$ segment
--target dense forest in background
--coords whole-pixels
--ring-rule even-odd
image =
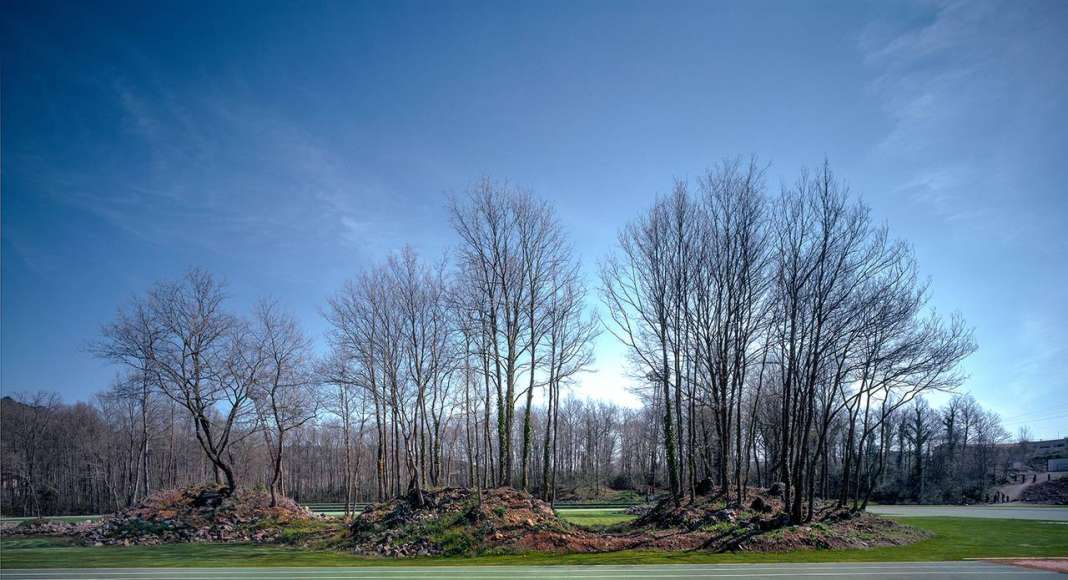
[[[191,422],[180,407],[162,400],[152,401],[147,479],[138,470],[142,418],[137,406],[105,393],[89,404],[62,405],[55,395],[41,394],[0,400],[5,435],[2,450],[4,515],[93,514],[111,512],[132,503],[139,494],[212,480],[212,468],[195,439]],[[880,475],[874,498],[886,502],[914,501],[942,503],[988,499],[985,490],[1006,475],[1012,451],[997,415],[981,409],[969,395],[956,397],[939,410],[920,402],[894,416],[891,430],[894,440],[887,449],[887,469]],[[650,408],[632,409],[565,396],[560,406],[559,486],[564,500],[610,497],[613,491],[633,490],[644,495],[664,492],[663,447],[651,444],[660,425]],[[282,486],[287,494],[303,502],[343,502],[346,496],[344,427],[337,417],[327,417],[297,429],[288,443]],[[376,501],[373,431],[365,426],[351,438],[353,502]],[[243,437],[233,451],[239,479],[247,486],[265,488],[271,483],[270,453],[259,436]],[[462,429],[450,424],[443,443],[443,486],[464,486],[470,482]],[[839,425],[828,458],[828,485],[836,486],[842,469],[843,425]],[[545,439],[545,408],[534,409],[535,440],[540,443]],[[768,486],[772,481],[765,465],[757,462],[752,473],[754,485]]]
[[[967,396],[954,395],[942,409],[930,409],[923,393],[956,390],[964,381],[957,364],[975,349],[969,328],[956,316],[945,322],[927,306],[927,292],[907,243],[893,240],[825,166],[772,196],[765,189],[762,169],[753,162],[727,162],[692,184],[683,182],[620,230],[617,247],[600,263],[601,320],[594,318],[579,262],[553,207],[527,191],[485,179],[449,204],[458,243],[447,259],[428,261],[406,248],[354,276],[323,308],[331,327],[325,355],[318,356],[297,322],[278,304],[262,301],[246,316],[229,311],[224,287],[212,274],[195,269],[179,280],[161,282],[123,307],[92,344],[93,353],[122,367],[124,377],[90,403],[61,405],[57,396],[44,393],[3,399],[2,511],[17,515],[113,511],[161,489],[214,479],[225,489],[254,485],[304,501],[372,501],[406,494],[419,504],[423,490],[447,486],[520,488],[548,499],[626,489],[683,502],[702,489],[744,502],[750,486],[783,482],[792,520],[809,520],[817,497],[862,509],[870,499],[955,502],[982,498],[997,478],[998,444],[1007,437],[998,419]],[[593,364],[592,339],[604,329],[628,347],[638,410],[574,398],[569,389]]]

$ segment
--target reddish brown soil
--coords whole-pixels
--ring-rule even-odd
[[[193,542],[274,542],[281,536],[283,525],[313,520],[315,516],[288,498],[279,498],[276,506],[271,507],[270,496],[266,492],[241,490],[231,495],[223,493],[219,487],[210,485],[163,491],[153,495],[140,504],[103,518],[99,521],[68,524],[44,520],[28,522],[22,525],[6,529],[5,533],[25,535],[59,535],[76,536],[91,544],[151,544]]]
[[[424,493],[425,505],[416,507],[411,499],[400,499],[376,506],[355,519],[350,531],[350,542],[357,553],[392,557],[511,552],[583,553],[641,549],[723,551],[760,551],[887,546],[908,544],[927,537],[926,533],[876,516],[823,509],[811,524],[789,526],[780,501],[763,493],[746,508],[730,507],[716,498],[702,498],[679,505],[662,501],[633,523],[596,531],[575,526],[558,518],[548,504],[512,489],[484,490],[480,503],[476,494],[459,488]]]
[[[269,494],[262,491],[240,490],[229,496],[216,486],[207,485],[165,491],[155,494],[139,505],[122,511],[102,521],[100,526],[85,536],[87,540],[96,543],[146,544],[188,542],[273,542],[281,533],[280,525],[313,518],[312,514],[288,498],[278,498],[277,505],[272,507]]]

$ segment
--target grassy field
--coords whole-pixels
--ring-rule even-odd
[[[557,514],[563,519],[573,524],[588,527],[598,527],[609,526],[631,521],[637,516],[626,514],[622,508],[599,509],[572,508],[570,509],[558,509]]]
[[[123,547],[119,546],[86,547],[72,545],[69,540],[46,538],[0,540],[0,568],[117,567],[343,566],[385,565],[439,565],[480,564],[493,565],[723,563],[812,562],[847,561],[932,561],[987,557],[1068,556],[1068,524],[1037,521],[951,518],[899,518],[902,522],[933,531],[936,537],[910,546],[864,550],[797,551],[786,553],[727,553],[626,551],[613,553],[557,555],[549,554],[495,555],[470,558],[433,558],[413,560],[390,560],[362,558],[339,552],[304,550],[292,547],[239,544],[224,545],[198,544]],[[622,517],[619,513],[595,516],[586,512],[566,516],[574,521],[577,516],[604,526],[605,518]]]

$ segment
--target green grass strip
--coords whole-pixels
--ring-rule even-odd
[[[908,546],[884,548],[837,550],[805,550],[782,553],[725,553],[634,551],[593,554],[532,554],[393,560],[365,558],[339,552],[310,550],[276,545],[223,544],[188,544],[157,546],[74,546],[70,540],[48,538],[0,539],[0,568],[178,567],[363,566],[452,565],[652,564],[713,563],[942,561],[989,557],[1035,557],[1068,556],[1068,524],[1043,521],[932,517],[927,518],[895,518],[904,523],[929,530],[935,534],[933,538]]]

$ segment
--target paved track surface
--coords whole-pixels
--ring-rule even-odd
[[[1050,506],[1006,505],[984,506],[933,506],[911,505],[881,505],[868,507],[869,512],[877,514],[893,516],[991,518],[1055,521],[1063,521],[1068,522],[1068,507]]]
[[[0,578],[14,580],[142,580],[206,580],[223,579],[252,580],[298,579],[303,580],[425,580],[434,578],[487,580],[494,579],[533,579],[564,580],[727,578],[788,578],[825,579],[860,578],[876,580],[893,580],[924,577],[932,577],[940,580],[963,579],[998,579],[1056,577],[1055,573],[982,562],[966,561],[960,562],[902,563],[752,564],[613,566],[559,566],[403,567],[325,568],[181,568],[138,569],[2,570]]]

